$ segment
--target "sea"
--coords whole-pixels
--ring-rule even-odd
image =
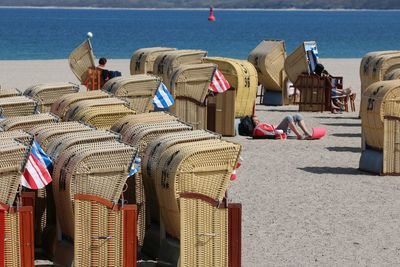
[[[352,11],[336,10],[332,11],[312,10],[214,10],[216,21],[212,22],[208,21],[209,10],[131,9],[23,8],[0,8],[0,60],[65,59],[75,47],[85,40],[88,31],[93,33],[92,43],[95,56],[118,59],[129,59],[134,51],[140,48],[160,46],[181,49],[200,49],[208,51],[208,56],[219,56],[246,59],[249,53],[253,49],[263,40],[272,39],[285,41],[287,53],[291,52],[304,41],[316,41],[320,58],[359,58],[371,51],[400,49],[400,11]]]

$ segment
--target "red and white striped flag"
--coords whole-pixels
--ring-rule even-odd
[[[216,93],[222,93],[226,91],[230,88],[230,86],[228,82],[223,75],[217,68],[210,84],[210,90]]]
[[[39,189],[43,188],[52,181],[51,176],[46,166],[46,164],[39,152],[41,149],[38,143],[35,140],[32,146],[31,151],[28,159],[22,176],[21,177],[21,184],[25,187],[32,189]]]

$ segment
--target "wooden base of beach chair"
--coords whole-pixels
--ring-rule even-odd
[[[89,91],[94,90],[100,90],[104,84],[105,83],[103,79],[102,78],[102,69],[93,68],[89,68],[87,72],[87,78],[83,83],[83,85],[85,85]]]
[[[33,219],[33,209],[31,206],[21,207],[16,209],[0,203],[0,266],[15,267],[34,267],[34,242]]]

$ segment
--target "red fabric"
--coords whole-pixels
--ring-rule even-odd
[[[210,90],[216,93],[222,93],[226,91],[230,88],[230,85],[221,72],[217,69],[216,70],[212,80],[210,84]]]
[[[28,161],[25,167],[25,169],[21,178],[21,184],[26,187],[32,189],[38,189],[43,188],[52,181],[52,179],[45,165],[31,153],[28,159]]]

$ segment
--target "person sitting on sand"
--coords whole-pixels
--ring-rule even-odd
[[[306,140],[311,139],[312,134],[307,128],[305,124],[303,116],[300,114],[297,114],[293,115],[289,115],[284,118],[280,123],[278,126],[274,127],[275,131],[280,130],[287,135],[288,134],[290,130],[296,135],[298,140]],[[255,127],[254,132],[259,128],[262,129],[266,124],[260,122],[258,117],[255,115],[253,115],[252,118],[253,123]],[[302,131],[304,133],[303,134],[300,132],[296,125],[298,125]]]

